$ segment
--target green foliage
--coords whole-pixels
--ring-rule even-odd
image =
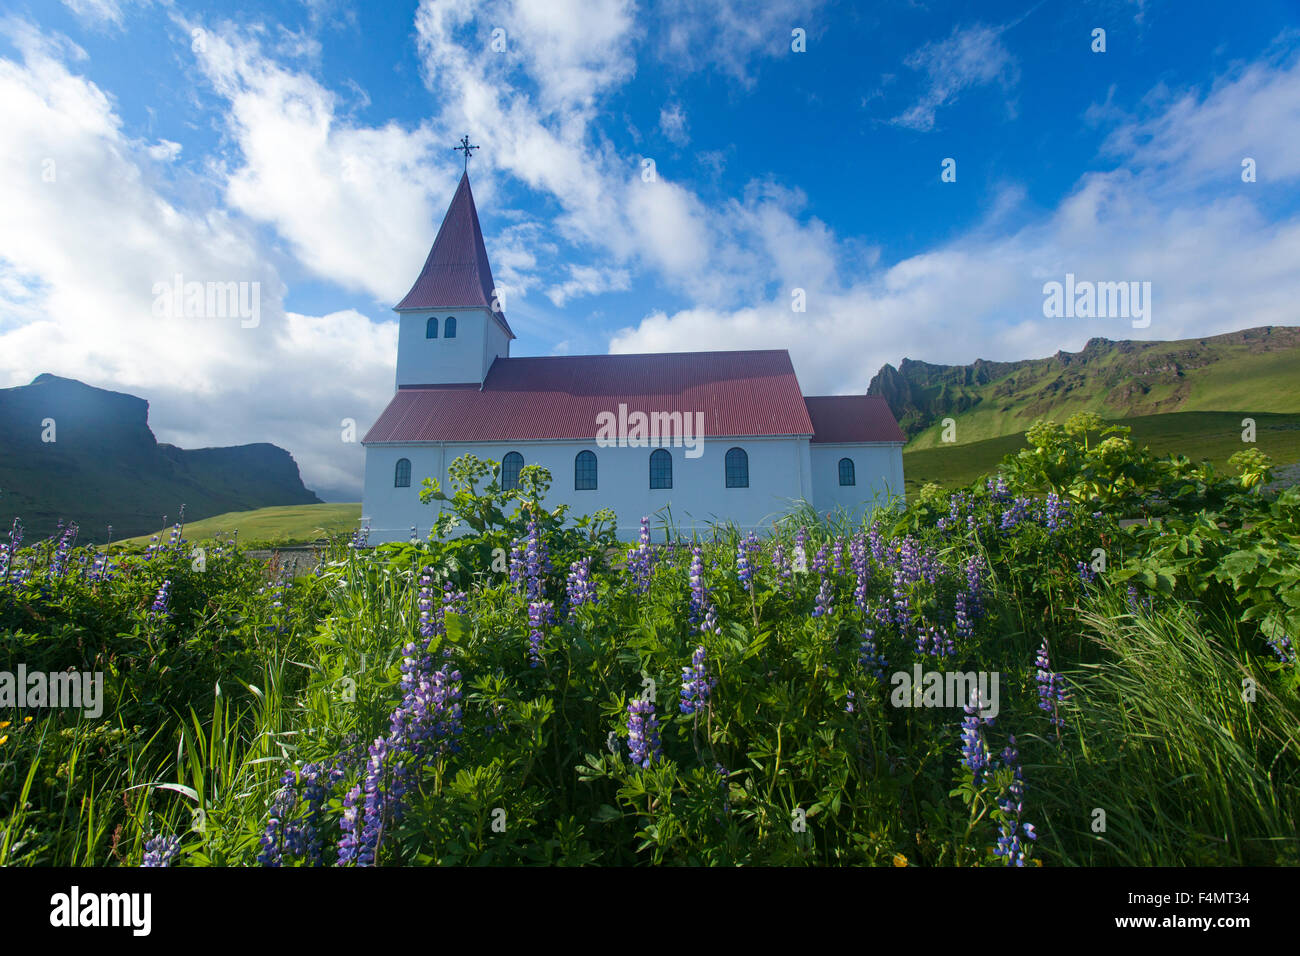
[[[465,457],[452,464],[450,493],[427,481],[421,498],[439,508],[430,540],[362,549],[331,543],[316,572],[285,585],[235,547],[214,548],[200,571],[183,545],[125,558],[101,581],[74,552],[68,574],[53,575],[44,545],[22,553],[27,582],[0,588],[0,668],[103,670],[107,683],[102,720],[62,710],[0,716],[0,864],[138,865],[151,836],[180,836],[179,865],[253,865],[285,771],[337,759],[345,773],[320,810],[327,849],[338,843],[346,793],[364,783],[367,745],[388,733],[417,647],[459,673],[461,730],[414,768],[402,804],[377,841],[380,864],[1002,865],[993,852],[1000,830],[1031,821],[1030,864],[1296,863],[1299,707],[1294,648],[1300,628],[1300,491],[1272,498],[1259,493],[1266,462],[1248,456],[1232,478],[1184,460],[1158,461],[1092,417],[1033,427],[1031,446],[1007,464],[1005,489],[995,479],[956,494],[930,489],[906,507],[879,509],[863,527],[797,510],[751,547],[735,528],[718,528],[708,541],[659,540],[646,551],[616,541],[611,513],[577,519],[543,505],[550,475],[525,467],[518,489],[501,490],[497,465]],[[1008,815],[1012,771],[999,765],[980,778],[961,762],[961,706],[908,706],[892,675],[924,669],[998,673],[1001,710],[985,734],[995,755],[1015,737],[1026,779],[1023,818]],[[638,696],[654,701],[662,749],[645,768],[629,759],[628,704]],[[1038,704],[1036,651],[1046,644],[1069,689],[1057,728]],[[679,708],[683,672],[701,645],[711,693],[696,714]],[[576,562],[589,561],[595,603],[568,608],[565,573]],[[691,610],[693,544],[718,627],[705,630]],[[546,553],[533,597],[524,592],[528,536]],[[926,629],[955,638],[952,656],[938,658],[917,649]],[[530,603],[554,606],[532,660]],[[170,616],[149,613],[162,581],[171,581]],[[882,678],[866,654],[865,633],[888,662]],[[737,548],[748,549],[752,584],[738,577]],[[1108,809],[1109,835],[1093,830],[1092,809]],[[642,588],[634,567],[649,555],[654,570]],[[816,615],[819,591],[829,595],[830,613]],[[957,629],[961,601],[971,631]]]

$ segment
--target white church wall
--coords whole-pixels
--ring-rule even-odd
[[[656,529],[662,522],[655,514],[670,505],[673,524],[684,532],[731,520],[744,529],[764,530],[797,499],[813,500],[813,470],[807,438],[705,438],[699,458],[686,458],[686,448],[669,447],[673,463],[673,489],[649,488],[649,458],[653,448],[599,447],[593,442],[367,444],[363,517],[369,519],[372,543],[409,539],[412,524],[422,538],[428,534],[437,506],[420,504],[419,495],[424,477],[438,477],[447,491],[446,469],[459,455],[470,454],[500,463],[507,452],[518,451],[526,463],[542,465],[552,473],[552,485],[543,502],[550,508],[568,503],[570,516],[577,517],[608,507],[617,513],[620,539],[635,540],[642,515],[650,516]],[[738,445],[749,457],[749,488],[725,487],[725,452]],[[596,491],[574,490],[574,461],[582,449],[597,454],[598,484]],[[412,461],[410,488],[394,488],[395,465],[402,457]]]
[[[904,495],[902,445],[897,443],[814,443],[810,445],[811,455],[813,502],[819,512],[826,514],[841,508],[859,519],[874,506],[885,504],[890,494]],[[839,461],[846,457],[854,462],[855,485],[842,487],[839,482]]]
[[[510,338],[498,322],[485,312],[486,322],[486,332],[484,339],[482,362],[482,373],[479,379],[480,383],[486,378],[487,373],[496,357],[509,358]]]
[[[496,321],[483,308],[437,311],[400,312],[396,385],[457,384],[481,381],[496,354],[508,355],[508,340]],[[438,320],[438,338],[426,338],[427,321],[431,316]],[[445,337],[446,319],[456,317],[457,335],[450,339]]]

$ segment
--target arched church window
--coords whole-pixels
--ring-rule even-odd
[[[411,462],[407,458],[402,458],[397,461],[395,468],[395,474],[394,487],[410,487],[411,477]]]
[[[522,455],[516,452],[510,452],[504,456],[502,463],[501,480],[501,487],[503,491],[515,490],[519,489],[519,475],[524,463]]]
[[[434,339],[438,338],[438,321],[436,317],[431,317],[427,320],[426,327],[426,339]]]
[[[658,449],[651,453],[649,461],[649,488],[654,489],[672,489],[672,460],[671,455],[666,449]]]
[[[578,453],[575,459],[575,490],[597,490],[597,458],[593,452],[584,450]]]
[[[457,327],[457,321],[455,317],[449,317],[445,320],[444,327],[444,337],[448,339],[456,337]]]
[[[748,457],[746,452],[738,447],[734,447],[725,454],[725,484],[727,488],[745,488],[749,487]]]
[[[838,463],[839,481],[839,486],[855,486],[855,471],[854,462],[848,458],[841,458]]]

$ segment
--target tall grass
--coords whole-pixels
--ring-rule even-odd
[[[1100,650],[1103,660],[1074,672],[1074,726],[1080,746],[1063,750],[1064,774],[1043,774],[1050,792],[1052,824],[1059,829],[1067,863],[1115,863],[1139,865],[1247,865],[1300,863],[1300,705],[1271,692],[1266,659],[1251,653],[1232,622],[1200,618],[1192,605],[1171,603],[1151,611],[1131,608],[1118,589],[1103,591],[1081,616],[1085,637]]]

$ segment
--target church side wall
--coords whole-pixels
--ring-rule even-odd
[[[372,543],[409,539],[412,524],[422,538],[428,534],[436,511],[418,500],[423,478],[436,476],[447,489],[446,468],[462,453],[499,462],[510,451],[520,452],[527,464],[539,464],[551,471],[552,485],[543,502],[550,508],[568,503],[571,518],[610,508],[617,513],[620,539],[635,540],[641,516],[650,516],[653,529],[664,523],[657,513],[670,506],[672,521],[680,531],[705,530],[712,522],[732,521],[744,529],[769,529],[773,520],[788,510],[793,499],[808,499],[813,485],[807,438],[714,438],[703,441],[700,457],[686,458],[686,448],[668,447],[673,463],[673,489],[649,489],[649,457],[654,448],[598,447],[592,442],[367,444],[363,516],[370,519]],[[749,488],[725,488],[725,452],[738,445],[749,457]],[[574,461],[582,449],[597,454],[598,486],[596,491],[574,490]],[[412,461],[410,488],[393,488],[395,465],[401,457]]]
[[[884,505],[891,493],[904,496],[902,445],[897,443],[816,443],[810,445],[813,476],[813,502],[819,513],[828,514],[841,508],[860,520],[875,504]],[[854,462],[855,485],[842,487],[839,482],[839,461],[846,457]]]

